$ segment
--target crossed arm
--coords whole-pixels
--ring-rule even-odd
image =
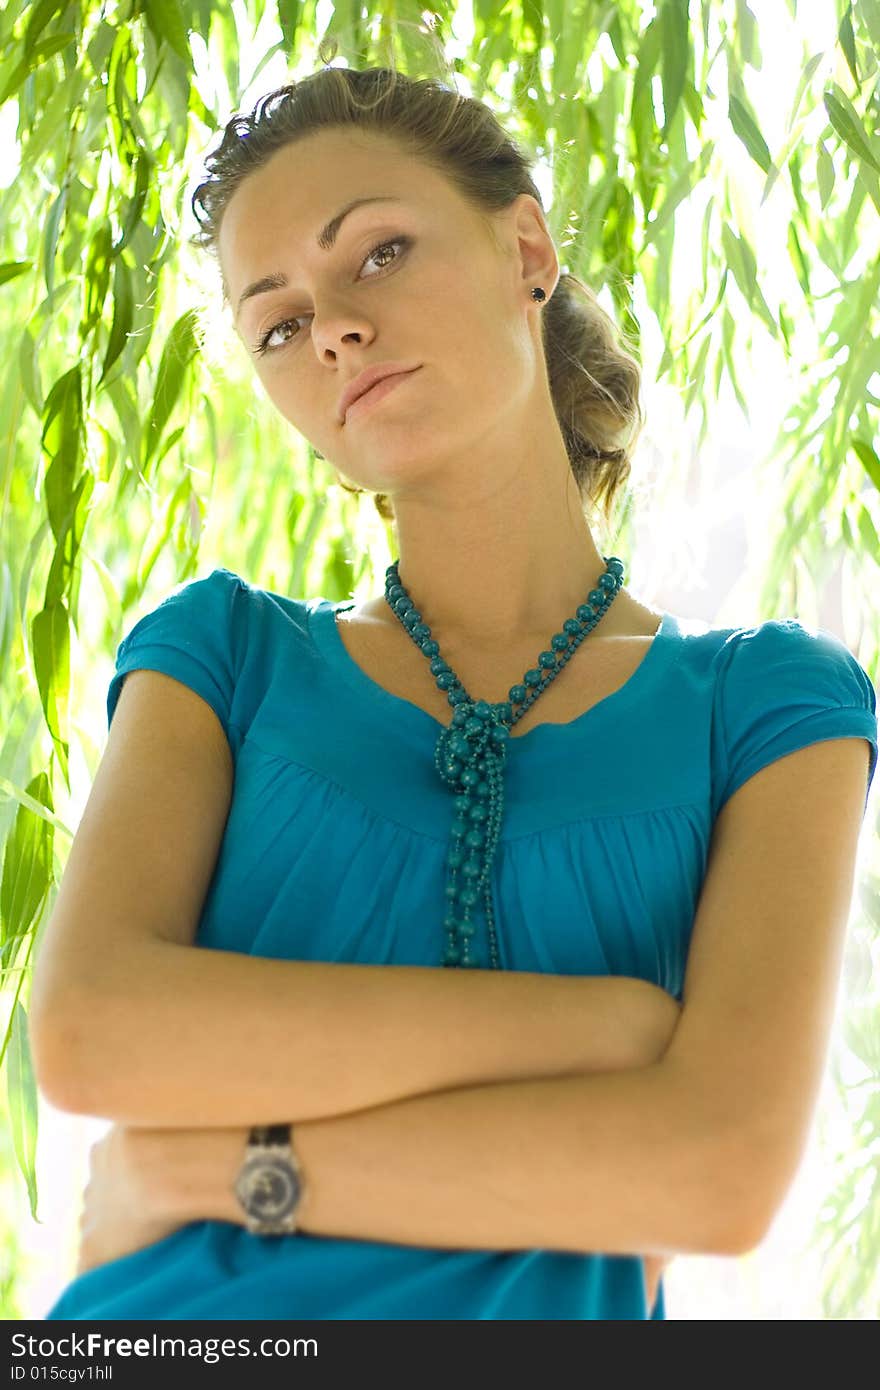
[[[137,1150],[162,1211],[180,1224],[199,1219],[243,1220],[231,1190],[250,1124],[290,1118],[307,1187],[300,1228],[309,1233],[449,1248],[539,1248],[662,1256],[681,1251],[721,1253],[740,1246],[742,1213],[734,1199],[740,1166],[718,1135],[698,1127],[692,1091],[662,1060],[681,1011],[668,994],[642,980],[359,966],[271,960],[162,942],[132,958],[107,956],[98,984],[54,1028],[37,1028],[38,1077],[60,1108],[119,1119],[143,1140]],[[290,1066],[295,1057],[309,1058],[309,1068]]]
[[[543,1247],[650,1255],[681,1251],[728,1253],[754,1248],[798,1167],[822,1075],[833,1018],[865,792],[865,741],[846,737],[810,745],[763,768],[730,798],[718,817],[692,935],[681,1018],[654,1054],[624,1055],[619,1041],[645,1037],[643,1023],[624,1025],[618,992],[623,980],[272,961],[158,943],[138,961],[113,958],[113,922],[108,923],[103,988],[32,1030],[38,1081],[58,1106],[139,1126],[177,1128],[178,1201],[208,1203],[190,1216],[239,1218],[225,1204],[248,1124],[291,1118],[309,1190],[302,1223],[305,1232],[412,1243],[500,1249]],[[188,1126],[215,1134],[192,1147]],[[308,1071],[290,1067],[290,1057],[308,1057]]]
[[[299,1228],[311,1234],[443,1248],[518,1250],[540,1248],[670,1257],[678,1252],[739,1254],[750,1239],[735,1194],[745,1188],[742,1170],[712,1136],[694,1133],[691,1106],[660,1063],[619,1072],[469,1087],[424,1095],[346,1115],[295,1125],[293,1139],[306,1183]],[[153,1153],[145,1162],[162,1181],[161,1205],[181,1221],[213,1219],[245,1224],[231,1188],[242,1158],[247,1129],[236,1127],[210,1130],[150,1131]]]

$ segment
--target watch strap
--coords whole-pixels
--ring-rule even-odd
[[[290,1143],[292,1128],[291,1123],[278,1123],[274,1124],[252,1127],[249,1134],[248,1145],[274,1145],[286,1147]]]

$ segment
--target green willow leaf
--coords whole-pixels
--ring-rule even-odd
[[[119,255],[114,262],[114,279],[113,290],[114,314],[100,379],[97,384],[99,388],[104,382],[109,370],[125,348],[132,325],[134,311],[131,273],[123,257]]]
[[[189,66],[193,60],[187,37],[187,32],[181,8],[177,0],[145,0],[144,11],[148,23],[158,42],[164,39],[179,57]]]
[[[706,367],[707,356],[711,345],[711,333],[706,332],[701,341],[693,364],[689,366],[689,380],[686,387],[685,394],[686,409],[690,409],[693,403],[695,395],[703,389]]]
[[[19,804],[10,832],[5,842],[0,887],[0,948],[5,948],[10,939],[22,938],[35,928],[52,883],[52,864],[53,830],[46,820],[35,815],[23,805]],[[51,808],[51,790],[47,773],[43,771],[34,777],[27,787],[28,795]],[[0,970],[0,989],[6,983]]]
[[[41,41],[35,45],[33,52],[25,59],[20,60],[13,69],[0,91],[0,106],[4,103],[21,88],[29,76],[49,58],[69,46],[77,38],[74,33],[67,32],[54,35]]]
[[[684,90],[691,47],[689,35],[688,0],[665,0],[659,16],[662,34],[662,56],[661,75],[664,110],[664,136],[668,135]]]
[[[658,60],[660,56],[662,43],[662,31],[658,21],[655,17],[640,36],[637,57],[637,66],[633,81],[633,98],[638,97],[644,88],[650,89],[651,81],[656,72]]]
[[[199,349],[196,331],[199,316],[197,309],[189,309],[183,313],[173,326],[168,336],[159,365],[153,404],[147,427],[145,454],[142,463],[144,472],[150,459],[154,454],[168,419],[182,389],[186,374]]]
[[[731,94],[729,98],[729,116],[734,132],[744,145],[751,156],[766,174],[770,171],[772,164],[771,154],[762,134],[751,112],[742,97]]]
[[[680,203],[702,181],[714,150],[714,143],[709,141],[704,146],[696,160],[680,173],[669,189],[655,217],[648,224],[643,237],[642,250],[654,241],[672,216]]]
[[[852,6],[850,2],[842,17],[838,32],[838,40],[843,51],[854,80],[857,86],[862,85],[858,70],[854,34],[852,24]]]
[[[16,1000],[13,1010],[8,1051],[8,1066],[7,1083],[9,1112],[14,1150],[17,1162],[27,1187],[31,1216],[37,1221],[37,1187],[35,1166],[38,1125],[38,1095],[31,1056],[26,1012],[20,1000]]]
[[[871,556],[880,563],[880,541],[872,519],[866,507],[862,505],[859,512],[858,524],[859,532],[866,554]]]
[[[107,224],[103,223],[97,229],[91,240],[85,268],[86,293],[83,319],[80,325],[80,337],[84,340],[91,333],[101,316],[109,285],[111,259],[111,231]]]
[[[760,71],[761,65],[761,56],[758,41],[758,23],[746,0],[736,0],[736,40],[743,65],[748,65]]]
[[[56,540],[64,535],[70,520],[73,488],[84,456],[81,368],[78,363],[54,383],[46,402],[41,443],[49,462],[45,476],[45,485],[47,512]]]
[[[824,142],[820,138],[817,148],[817,182],[822,210],[824,211],[830,199],[833,190],[835,175],[833,160]]]
[[[51,205],[46,221],[44,237],[43,260],[43,275],[49,297],[53,293],[55,257],[62,215],[66,207],[68,187],[65,183]]]
[[[860,16],[876,49],[880,54],[880,0],[861,0],[859,11]]]
[[[880,173],[880,163],[873,153],[861,119],[844,92],[835,83],[832,88],[824,93],[825,108],[832,126],[840,137],[858,157],[876,171]]]
[[[714,302],[679,346],[676,352],[681,352],[715,316],[723,300],[729,274],[729,267],[725,266],[722,272],[718,288]]]
[[[44,403],[40,381],[37,354],[37,343],[27,324],[22,332],[19,344],[18,359],[20,379],[28,402],[38,416],[42,416]]]
[[[868,476],[876,489],[880,494],[880,459],[875,451],[868,442],[854,437],[851,441],[851,446],[859,458]]]
[[[786,134],[791,131],[798,114],[803,96],[817,69],[825,56],[823,51],[809,57],[804,66],[799,83],[789,114],[786,125]]]
[[[66,0],[38,0],[31,13],[25,32],[23,43],[24,54],[29,56],[33,51],[41,35],[47,26],[56,15],[67,8]]]
[[[644,208],[645,221],[653,207],[655,195],[659,182],[656,149],[659,139],[652,93],[652,82],[660,56],[662,36],[660,25],[655,17],[639,37],[631,100],[630,143],[633,150],[636,186]]]
[[[114,39],[107,68],[106,98],[109,123],[107,133],[117,164],[131,167],[137,155],[138,149],[136,136],[127,117],[127,97],[133,87],[136,91],[137,75],[137,64],[129,33],[124,29],[119,29]]]
[[[777,326],[757,281],[757,266],[754,252],[744,235],[738,236],[726,221],[722,226],[722,243],[725,255],[732,270],[736,281],[747,302],[761,317],[775,337],[777,330]]]
[[[70,689],[70,663],[69,614],[61,601],[48,603],[34,618],[31,625],[31,635],[34,669],[46,723],[53,738],[65,780],[69,781],[69,745],[63,736]],[[71,516],[74,509],[78,494],[72,494]],[[83,482],[92,476],[85,474]],[[64,714],[64,728],[61,721]]]
[[[34,266],[32,261],[14,261],[0,264],[0,285],[1,285],[25,273]]]
[[[128,245],[138,226],[149,189],[151,173],[154,167],[155,161],[145,148],[139,148],[136,158],[135,190],[128,207],[125,223],[120,240],[112,248],[113,255],[117,256]]]

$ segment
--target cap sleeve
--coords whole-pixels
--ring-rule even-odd
[[[236,620],[242,621],[241,604],[246,586],[239,576],[224,568],[216,568],[208,577],[186,583],[141,618],[117,647],[116,670],[108,688],[107,711],[109,730],[125,675],[136,669],[149,669],[162,672],[193,688],[214,710],[234,751],[238,748],[232,714],[236,677]]]
[[[877,762],[878,738],[875,688],[863,667],[837,637],[823,629],[808,628],[795,619],[766,621],[754,628],[734,630],[721,649],[721,665],[716,686],[714,816],[741,785],[763,767],[785,755],[813,743],[844,737],[864,737],[871,747],[864,811]]]

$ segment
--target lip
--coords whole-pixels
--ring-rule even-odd
[[[414,370],[409,372],[389,374],[356,399],[348,409],[345,424],[356,424],[364,412],[368,412],[398,386],[416,372]]]
[[[420,364],[412,366],[396,362],[386,362],[367,368],[349,383],[343,391],[339,404],[339,421],[344,424],[347,412],[357,400],[379,382],[387,377],[408,374],[417,369]]]

